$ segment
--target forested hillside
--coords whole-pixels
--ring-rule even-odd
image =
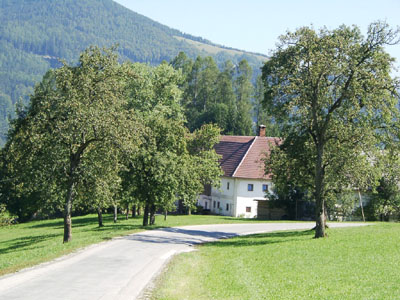
[[[80,52],[90,45],[108,46],[117,44],[121,59],[139,62],[146,62],[157,66],[162,60],[170,61],[182,50],[192,59],[200,55],[211,55],[220,67],[228,59],[237,64],[241,59],[246,59],[251,67],[257,70],[261,65],[262,56],[220,47],[202,38],[190,36],[153,21],[126,8],[110,0],[34,0],[0,0],[0,18],[2,25],[0,29],[0,144],[3,144],[7,128],[7,116],[13,116],[16,102],[20,98],[25,105],[35,83],[39,82],[46,71],[50,68],[60,66],[59,59],[64,59],[70,62],[77,61]],[[213,47],[199,47],[199,43],[212,46]]]

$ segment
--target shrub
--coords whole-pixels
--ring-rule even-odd
[[[7,210],[5,204],[0,204],[0,226],[10,225],[16,223],[16,216],[11,215]]]

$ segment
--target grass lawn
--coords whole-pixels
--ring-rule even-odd
[[[166,270],[157,280],[152,299],[235,299],[240,300],[253,299],[400,299],[400,224],[391,223],[387,224],[377,223],[372,226],[353,228],[330,229],[328,239],[313,239],[313,231],[303,231],[280,232],[240,237],[202,245],[197,247],[198,251],[182,254],[173,258]]]
[[[141,218],[131,218],[126,221],[124,216],[120,216],[118,222],[114,225],[112,215],[104,215],[104,227],[98,228],[97,215],[89,215],[81,217],[72,217],[72,242],[65,244],[62,243],[63,237],[63,220],[59,219],[42,221],[37,221],[9,226],[0,227],[0,275],[13,272],[72,252],[77,249],[115,237],[149,229],[150,227],[145,228],[141,226],[142,222]],[[156,216],[156,225],[150,229],[165,227],[191,225],[232,223],[243,222],[257,222],[257,220],[247,219],[241,219],[222,216],[205,216],[201,215],[183,216],[176,216],[170,215],[165,222],[162,216]]]

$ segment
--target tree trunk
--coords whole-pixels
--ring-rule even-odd
[[[141,208],[142,207],[138,206],[137,211],[137,215],[140,216],[141,214]]]
[[[187,215],[191,215],[191,207],[189,206],[187,210]]]
[[[104,226],[103,223],[102,209],[99,207],[97,208],[98,218],[98,223],[99,227],[103,227]]]
[[[360,189],[358,189],[359,200],[360,204],[361,211],[363,220],[364,223],[365,221],[365,217],[363,208],[362,197],[360,191]]]
[[[132,208],[132,218],[135,218],[136,216],[136,205],[133,205]]]
[[[118,213],[117,209],[118,210],[116,203],[114,206],[114,223],[117,223]]]
[[[75,183],[71,179],[69,185],[69,186],[66,198],[65,208],[64,209],[64,230],[63,243],[66,243],[71,241],[72,237],[72,223],[71,218],[72,204],[75,194]]]
[[[153,203],[150,208],[150,225],[154,225],[155,223],[155,206]]]
[[[148,226],[149,208],[149,204],[146,203],[144,209],[143,224],[143,226]]]
[[[126,209],[126,220],[130,219],[129,218],[129,204],[127,204]]]
[[[166,209],[164,212],[164,221],[168,220],[167,219],[167,216],[168,212]]]
[[[325,205],[323,195],[323,189],[324,173],[322,161],[323,159],[323,147],[320,145],[318,145],[317,150],[317,157],[315,177],[315,189],[316,211],[316,221],[315,234],[315,238],[320,238],[326,236],[325,229],[326,220],[325,215]]]

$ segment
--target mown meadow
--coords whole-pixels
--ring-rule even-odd
[[[329,229],[327,239],[313,239],[314,231],[288,231],[244,236],[201,245],[197,247],[197,251],[187,253],[174,257],[163,274],[159,277],[151,299],[194,299],[198,300],[207,299],[323,299],[400,299],[400,223],[377,223],[370,226],[347,228]]]

